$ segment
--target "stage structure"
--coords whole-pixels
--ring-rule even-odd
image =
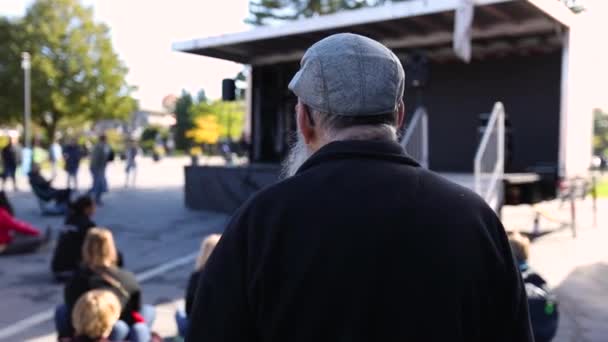
[[[231,212],[255,191],[273,182],[278,172],[278,164],[287,152],[290,136],[295,128],[294,109],[296,98],[286,87],[298,68],[300,59],[308,47],[324,37],[341,32],[358,33],[380,41],[393,50],[408,71],[420,56],[424,57],[427,86],[406,88],[405,100],[408,118],[412,118],[419,107],[424,106],[426,133],[424,142],[419,142],[429,168],[473,189],[475,160],[495,103],[500,102],[504,109],[504,149],[502,165],[506,179],[526,185],[518,190],[518,197],[523,191],[533,202],[554,194],[558,178],[585,174],[590,164],[592,136],[592,104],[583,101],[584,80],[581,70],[582,53],[574,54],[574,48],[583,51],[584,47],[577,38],[576,28],[577,16],[556,0],[476,0],[471,31],[471,60],[467,63],[457,56],[453,47],[456,9],[462,4],[461,0],[413,0],[295,21],[279,26],[258,28],[245,32],[175,43],[174,49],[182,52],[218,58],[248,65],[250,71],[247,90],[248,120],[247,134],[250,138],[250,165],[238,168],[186,167],[186,205],[191,208]],[[411,83],[412,72],[405,72]]]

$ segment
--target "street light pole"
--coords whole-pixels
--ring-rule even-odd
[[[31,90],[30,85],[31,81],[30,68],[31,70],[30,54],[27,52],[22,52],[22,67],[24,71],[24,143],[26,148],[31,148]]]

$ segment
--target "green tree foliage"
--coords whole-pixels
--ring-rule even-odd
[[[81,6],[77,0],[37,0],[27,9],[25,17],[12,21],[4,19],[0,22],[0,58],[6,65],[0,65],[0,75],[3,91],[0,95],[0,103],[8,112],[7,118],[17,119],[20,115],[23,101],[22,95],[23,85],[19,56],[21,51],[28,51],[31,55],[32,118],[36,124],[44,129],[48,137],[52,137],[62,121],[77,124],[105,118],[125,118],[138,106],[130,95],[132,90],[124,80],[128,70],[119,59],[111,44],[109,28],[105,25],[93,22],[92,9]]]
[[[593,143],[594,153],[596,155],[608,157],[608,113],[603,112],[597,108],[594,112],[594,139]]]
[[[187,150],[190,146],[189,140],[186,136],[186,132],[190,130],[194,127],[193,116],[191,110],[193,103],[193,99],[190,93],[183,90],[181,95],[176,102],[175,109],[176,120],[175,137],[176,148],[182,150]]]
[[[0,18],[0,89],[3,89],[0,93],[0,124],[5,123],[13,123],[20,118],[23,111],[23,73],[20,66],[21,56],[21,52],[17,36],[19,32],[14,21],[4,18]]]
[[[371,6],[379,6],[391,0],[250,0],[249,5],[250,15],[246,21],[251,24],[256,25],[263,25],[279,21],[292,20],[333,13],[343,10],[348,10]],[[404,1],[410,0],[393,0],[393,2]]]

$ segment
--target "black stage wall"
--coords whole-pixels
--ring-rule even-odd
[[[479,141],[479,114],[490,112],[495,101],[503,101],[512,129],[512,158],[508,172],[525,172],[536,166],[557,166],[558,158],[561,73],[561,50],[552,53],[527,56],[511,56],[481,60],[473,60],[470,65],[456,61],[442,64],[430,62],[430,85],[424,90],[422,101],[429,111],[430,159],[430,169],[446,172],[472,172],[474,155]],[[289,138],[295,128],[294,115],[295,97],[287,88],[288,83],[300,66],[297,62],[253,67],[252,131],[251,158],[253,162],[275,163],[280,161],[287,151]],[[414,92],[408,89],[405,99],[409,118],[413,112],[417,101]]]
[[[478,131],[480,123],[479,114],[490,112],[495,101],[503,101],[511,127],[512,159],[507,172],[520,172],[531,171],[533,167],[551,165],[557,168],[558,158],[560,124],[561,50],[551,54],[520,57],[507,57],[489,60],[475,60],[469,65],[457,62],[431,65],[431,83],[424,93],[422,101],[427,108],[429,115],[429,144],[430,168],[437,171],[450,172],[472,172],[474,156],[480,139]],[[407,112],[411,115],[415,108],[415,95],[409,90],[406,94]]]

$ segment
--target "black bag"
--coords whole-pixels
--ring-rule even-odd
[[[527,295],[532,326],[536,342],[550,342],[555,336],[557,331],[559,318],[558,303],[555,294],[547,287],[545,282],[539,275],[528,269],[522,273],[522,275]]]

